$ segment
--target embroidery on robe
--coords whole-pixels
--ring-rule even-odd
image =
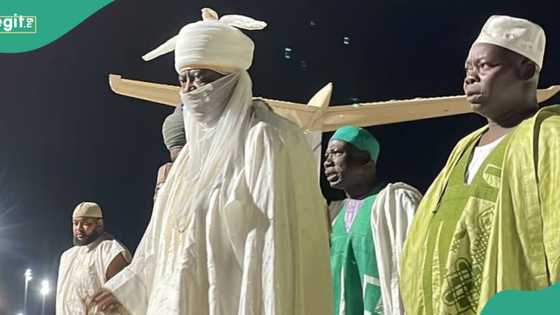
[[[455,265],[451,267],[446,276],[448,286],[443,295],[443,300],[447,305],[455,307],[458,314],[469,312],[475,312],[479,299],[483,268],[489,241],[491,225],[494,215],[495,203],[487,200],[471,197],[467,203],[465,209],[473,209],[480,210],[480,214],[476,215],[475,226],[470,228],[474,231],[474,240],[470,240],[467,225],[463,222],[458,225],[458,230],[455,234],[450,248],[453,253],[459,256],[456,260]],[[462,253],[460,250],[468,248],[468,251]]]

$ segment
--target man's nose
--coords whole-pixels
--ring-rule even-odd
[[[478,74],[473,70],[469,70],[471,71],[467,71],[465,76],[464,83],[466,85],[474,84],[475,83],[480,81]]]
[[[333,163],[331,158],[328,155],[325,159],[325,160],[323,164],[324,167],[326,168],[332,166]]]
[[[184,92],[186,93],[190,92],[194,90],[196,90],[197,87],[190,81],[189,81],[185,84],[184,88]]]
[[[192,91],[196,89],[196,86],[193,84],[189,82],[186,83],[185,82],[181,88],[181,90],[183,93],[187,93]]]

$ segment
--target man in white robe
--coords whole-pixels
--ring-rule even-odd
[[[131,258],[129,251],[109,234],[104,231],[102,211],[98,204],[91,202],[81,202],[75,209],[72,216],[74,246],[66,251],[61,255],[58,276],[56,300],[56,315],[94,315],[99,313],[92,303],[92,298],[102,285],[120,271],[130,262]],[[118,311],[106,314],[116,315],[126,313]]]
[[[175,67],[181,83],[181,97],[185,107],[185,126],[188,143],[175,162],[169,175],[157,196],[151,220],[130,266],[106,284],[95,300],[104,310],[120,304],[133,314],[164,315],[249,315],[322,315],[331,313],[331,287],[329,273],[328,233],[324,215],[325,204],[319,188],[313,156],[301,130],[292,123],[275,114],[263,102],[253,102],[251,83],[247,70],[251,66],[254,44],[240,29],[263,29],[267,24],[244,16],[232,15],[218,19],[216,12],[205,8],[202,21],[185,25],[178,35],[147,55],[144,59],[152,59],[175,49]]]
[[[331,269],[333,284],[333,310],[336,315],[350,315],[375,314],[398,315],[404,314],[399,291],[399,267],[400,255],[409,226],[422,195],[412,186],[402,183],[393,183],[383,187],[377,183],[376,170],[380,149],[378,141],[365,129],[349,125],[339,128],[330,139],[325,155],[325,175],[331,187],[343,190],[346,196],[345,200],[331,203],[329,215],[332,221],[331,242]]]

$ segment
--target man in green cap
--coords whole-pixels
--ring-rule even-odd
[[[358,315],[369,314],[403,314],[398,287],[399,257],[409,225],[421,196],[416,189],[403,183],[390,184],[383,188],[376,184],[376,167],[380,149],[378,141],[365,129],[353,126],[344,126],[336,131],[330,140],[325,155],[325,175],[331,187],[345,191],[346,199],[341,202],[331,203],[330,214],[332,219],[331,244],[331,269],[334,298],[333,306],[334,314]]]
[[[549,286],[560,280],[560,195],[557,190],[560,179],[560,106],[551,106],[539,109],[537,99],[537,87],[542,66],[546,39],[542,28],[529,20],[505,16],[491,16],[471,47],[465,62],[464,90],[474,112],[485,118],[488,124],[463,138],[455,147],[446,164],[427,192],[418,209],[403,250],[400,286],[406,313],[410,315],[479,314],[488,300],[498,292],[511,289],[532,290]]]

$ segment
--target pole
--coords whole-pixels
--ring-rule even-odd
[[[45,315],[45,305],[46,295],[43,295],[42,298],[42,306],[41,315]]]
[[[26,315],[27,315],[27,302],[28,284],[29,280],[28,282],[27,276],[25,280],[24,298],[23,314]]]
[[[23,307],[24,315],[27,315],[27,309],[28,291],[28,287],[29,283],[32,279],[32,273],[31,269],[27,268],[24,274],[25,281],[24,298],[24,303]]]
[[[41,315],[45,315],[45,306],[46,298],[50,291],[50,288],[49,281],[45,279],[41,282],[41,286],[40,293],[42,296],[42,306]]]

